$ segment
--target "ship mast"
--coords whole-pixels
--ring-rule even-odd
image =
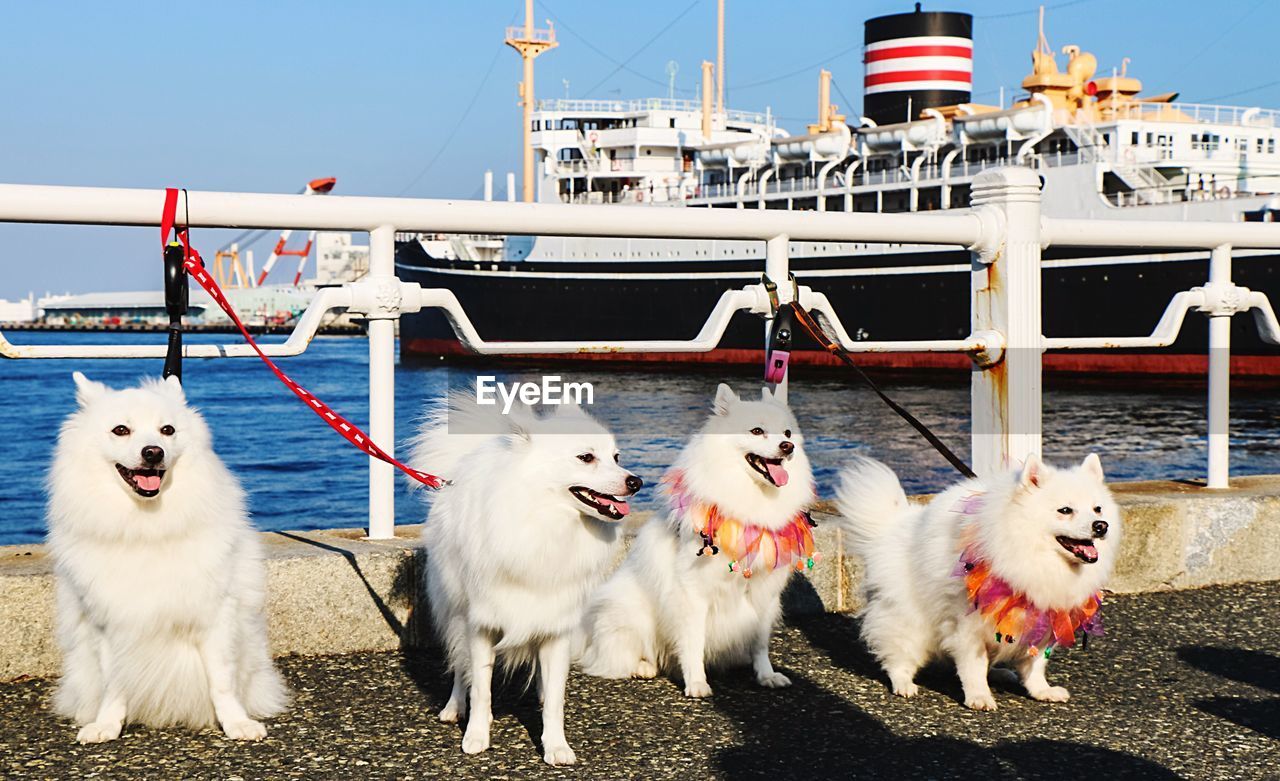
[[[717,114],[723,114],[725,110],[724,105],[724,71],[725,21],[725,0],[718,0],[717,47],[716,75],[717,79],[717,93],[716,110]]]
[[[534,59],[544,52],[557,46],[553,24],[548,21],[548,29],[534,29],[533,24],[533,0],[525,0],[525,19],[523,27],[509,27],[506,32],[505,43],[513,48],[520,54],[523,64],[523,77],[518,90],[523,110],[522,150],[523,202],[534,202],[534,158],[531,136],[532,114],[534,106]]]

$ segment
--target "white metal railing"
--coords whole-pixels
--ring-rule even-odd
[[[714,349],[736,311],[772,317],[769,297],[761,283],[724,291],[698,335],[688,340],[573,341],[485,341],[451,291],[402,282],[395,276],[394,243],[396,232],[426,234],[538,235],[759,240],[767,243],[763,271],[778,282],[788,278],[790,240],[959,245],[974,252],[970,336],[964,339],[872,342],[852,339],[824,294],[801,285],[795,292],[802,305],[818,312],[844,347],[852,352],[939,351],[968,353],[978,368],[972,379],[972,451],[975,471],[983,475],[1040,450],[1042,350],[1163,346],[1173,342],[1187,312],[1194,309],[1211,316],[1209,447],[1209,486],[1226,486],[1229,320],[1233,314],[1252,310],[1263,338],[1280,345],[1280,324],[1266,296],[1231,284],[1229,248],[1280,248],[1280,224],[1147,222],[1052,219],[1040,217],[1038,177],[1026,168],[1003,168],[984,172],[973,181],[971,210],[952,213],[898,214],[678,209],[625,209],[616,207],[328,196],[324,200],[292,195],[192,192],[177,207],[194,228],[282,228],[370,232],[369,274],[356,282],[320,290],[286,343],[265,347],[271,355],[294,355],[304,350],[325,312],[337,308],[368,317],[370,436],[390,453],[394,446],[394,319],[429,307],[442,310],[463,345],[480,354],[640,352],[694,352]],[[1040,329],[1040,253],[1048,245],[1213,250],[1212,272],[1206,286],[1177,294],[1151,336],[1098,339],[1045,338]],[[0,184],[0,222],[157,226],[165,197],[161,191]],[[161,357],[163,345],[12,345],[0,333],[0,358]],[[394,535],[394,468],[370,459],[369,535],[379,539]],[[184,354],[193,357],[234,357],[252,354],[243,344],[185,346]],[[780,284],[777,295],[783,304],[791,301],[791,288]]]

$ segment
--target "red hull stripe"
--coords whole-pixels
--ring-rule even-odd
[[[950,70],[917,70],[870,74],[865,77],[864,85],[868,87],[884,84],[895,83],[925,81],[951,81],[971,83],[972,79],[972,73],[966,71]]]
[[[1055,373],[1097,373],[1123,375],[1205,375],[1207,371],[1207,356],[1203,354],[1123,353],[1104,353],[1065,352],[1044,354],[1043,361],[1044,371]],[[551,361],[715,364],[743,365],[764,364],[763,350],[739,348],[718,348],[704,353],[586,353],[514,356],[522,360]],[[972,370],[973,364],[966,355],[951,353],[900,352],[855,354],[860,366],[900,369],[925,369]],[[468,351],[455,339],[417,338],[407,340],[404,345],[406,353],[424,356],[466,356],[474,359],[505,360],[513,356],[479,356]],[[1234,377],[1268,378],[1280,381],[1280,353],[1273,355],[1239,355],[1231,357],[1231,372]],[[791,352],[790,363],[794,365],[826,366],[844,366],[832,355],[824,351],[803,350]]]
[[[865,62],[872,62],[890,59],[924,56],[948,56],[972,59],[972,49],[968,47],[937,45],[924,45],[920,46],[906,46],[882,49],[866,52]]]

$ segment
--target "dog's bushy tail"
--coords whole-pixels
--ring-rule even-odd
[[[871,458],[858,456],[841,471],[836,502],[840,515],[839,524],[850,536],[845,545],[851,551],[864,557],[867,549],[879,539],[887,529],[891,528],[909,505],[906,495],[896,474],[884,464]]]
[[[453,391],[447,398],[427,412],[420,423],[418,431],[409,444],[410,454],[408,465],[449,480],[457,471],[457,466],[467,455],[500,436],[510,434],[524,409],[514,412],[512,417],[502,415],[498,406],[479,407],[472,395],[464,391]],[[415,487],[421,487],[414,481],[409,482]]]

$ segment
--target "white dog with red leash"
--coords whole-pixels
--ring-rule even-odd
[[[467,719],[461,749],[472,755],[490,746],[491,684],[495,661],[536,670],[543,702],[542,747],[545,761],[556,766],[577,761],[564,733],[564,695],[571,662],[571,640],[588,598],[613,564],[621,537],[617,524],[630,511],[626,499],[642,487],[642,480],[619,465],[619,451],[611,433],[577,406],[562,406],[543,418],[519,404],[506,415],[479,408],[465,396],[455,396],[450,406],[427,421],[414,446],[413,465],[447,476],[451,483],[433,495],[422,539],[426,549],[425,585],[434,622],[446,650],[454,681],[451,696],[438,717],[445,722]]]

